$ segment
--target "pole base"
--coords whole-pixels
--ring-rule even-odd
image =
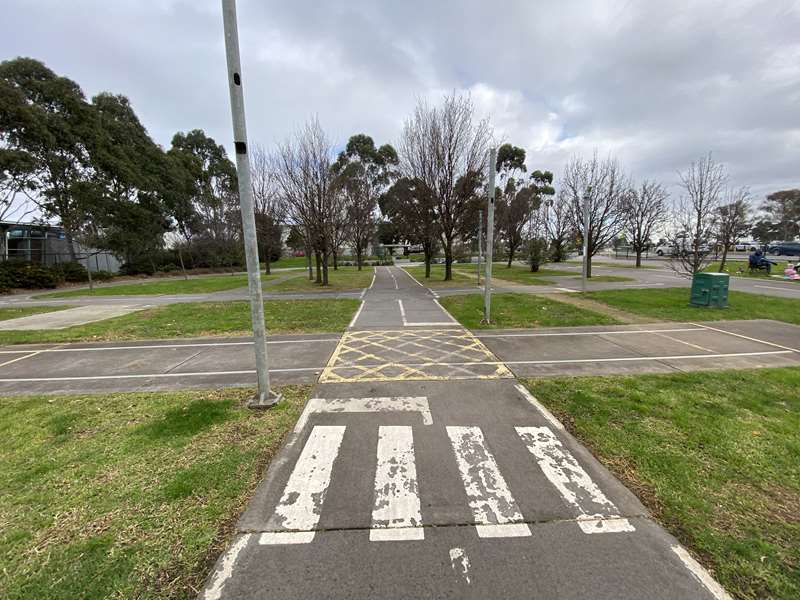
[[[486,319],[481,319],[480,324],[483,325],[490,325],[491,323],[491,321]]]
[[[272,407],[279,403],[283,399],[283,395],[278,393],[271,389],[268,393],[257,392],[255,396],[248,402],[247,407],[253,409],[267,409]]]

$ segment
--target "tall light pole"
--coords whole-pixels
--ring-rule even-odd
[[[590,213],[589,206],[591,195],[591,188],[590,186],[586,188],[583,199],[583,257],[582,280],[582,290],[585,294],[586,289],[589,265],[589,259],[588,255],[589,249],[590,219]]]
[[[483,210],[479,208],[478,215],[478,261],[477,268],[478,286],[480,286],[481,274],[482,251],[483,223]]]
[[[495,183],[496,161],[497,152],[495,148],[491,148],[489,155],[488,209],[487,217],[486,250],[486,260],[484,288],[484,317],[483,322],[487,324],[490,323],[491,293],[491,284],[493,253],[494,206],[495,196]]]
[[[263,302],[251,181],[244,107],[235,0],[222,0],[222,7],[228,76],[240,203],[246,259],[258,387],[257,396],[249,402],[251,407],[265,408],[274,405],[281,398],[270,390]]]

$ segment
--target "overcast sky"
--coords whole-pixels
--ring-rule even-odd
[[[558,174],[571,154],[614,153],[634,178],[655,177],[673,186],[677,170],[709,151],[728,166],[734,185],[749,185],[756,196],[787,187],[800,187],[800,1],[571,1],[561,2],[436,0],[418,1],[238,0],[244,84],[250,141],[270,145],[283,138],[309,117],[316,114],[333,139],[343,144],[352,133],[365,132],[379,143],[394,142],[418,98],[437,100],[447,91],[469,92],[481,112],[491,117],[498,138],[526,148],[529,168],[549,169]],[[3,0],[0,58],[22,55],[40,59],[56,72],[77,80],[89,97],[103,90],[127,95],[155,141],[167,147],[174,131],[201,128],[229,149],[232,145],[220,2],[216,0]]]

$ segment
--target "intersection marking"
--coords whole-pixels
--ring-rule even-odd
[[[381,412],[420,412],[424,425],[431,425],[433,421],[427,398],[423,396],[413,397],[378,397],[356,398],[336,398],[332,399],[318,398],[309,399],[293,430],[296,435],[305,427],[311,414],[318,413],[358,413]]]

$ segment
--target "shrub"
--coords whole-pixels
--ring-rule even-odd
[[[92,271],[92,276],[93,280],[101,282],[110,281],[115,276],[111,272],[103,270]]]
[[[55,288],[60,279],[60,274],[52,268],[46,266],[24,262],[10,261],[0,265],[0,270],[2,274],[0,277],[4,283],[4,287],[11,288]]]
[[[58,274],[61,280],[75,283],[88,281],[88,276],[86,268],[78,262],[67,262],[54,265],[52,268],[54,272]]]

